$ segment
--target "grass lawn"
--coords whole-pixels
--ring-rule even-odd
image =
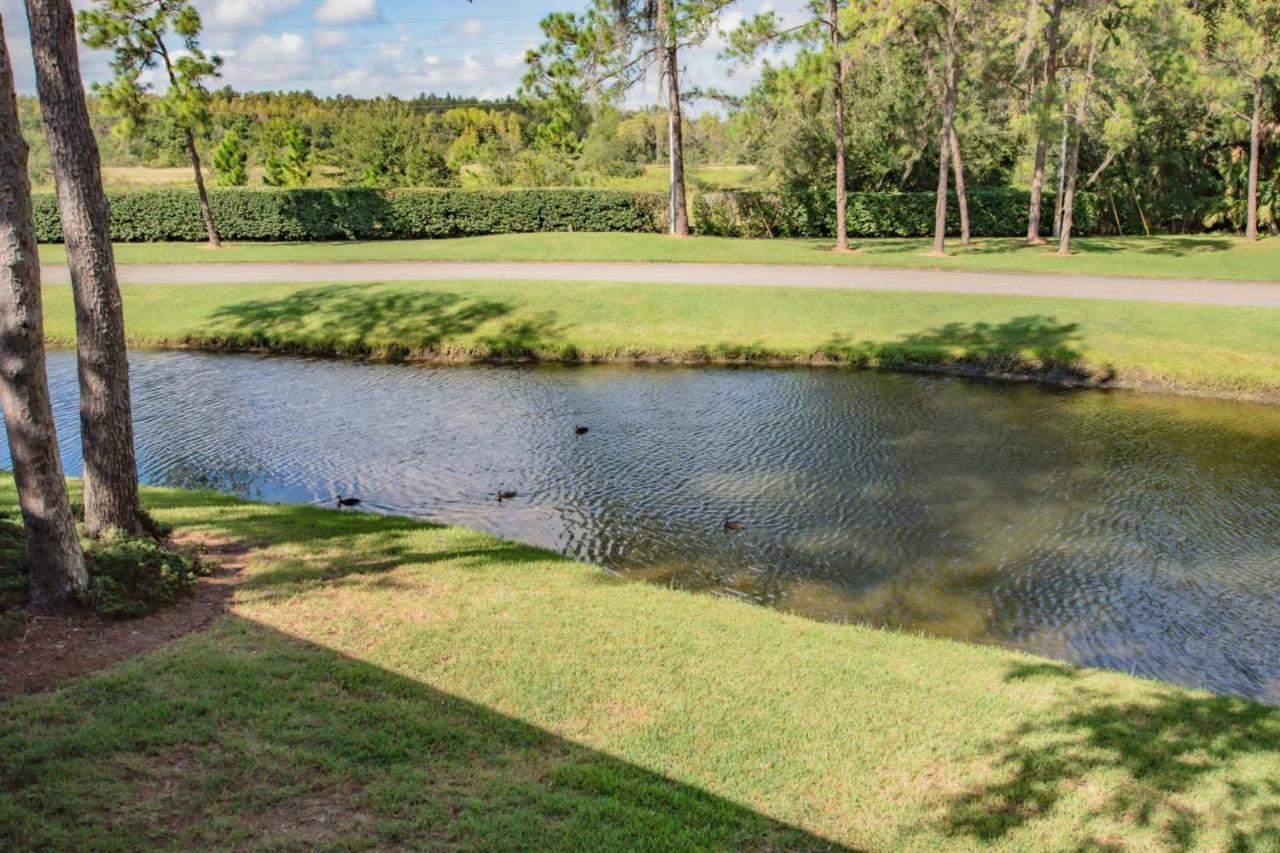
[[[1046,366],[1068,378],[1097,380],[1114,371],[1118,383],[1280,399],[1280,312],[1268,309],[1044,298],[746,287],[568,282],[444,281],[430,283],[141,285],[123,287],[127,333],[133,345],[190,345],[285,352],[403,358],[539,357],[544,359],[835,360],[868,366],[961,368],[1034,373]],[[54,344],[68,344],[75,336],[69,287],[46,287],[46,331]]]
[[[143,499],[159,519],[210,538],[250,543],[253,551],[231,613],[207,631],[52,692],[12,698],[0,705],[0,834],[7,849],[376,846],[484,849],[819,849],[841,845],[880,849],[1277,849],[1280,843],[1280,710],[999,650],[803,619],[729,600],[620,581],[595,567],[471,532],[364,514],[243,502],[215,494],[149,489]],[[13,512],[12,484],[0,481],[0,508]]]
[[[217,251],[192,243],[117,244],[116,257],[120,263],[195,263],[272,261],[481,260],[683,262],[753,263],[960,269],[1003,272],[1280,281],[1280,238],[1268,238],[1253,244],[1231,236],[1213,235],[1136,238],[1080,238],[1074,242],[1077,252],[1070,258],[1059,258],[1053,246],[1027,247],[1018,239],[985,239],[969,249],[953,246],[949,258],[928,257],[929,241],[920,239],[887,239],[855,241],[860,251],[838,254],[830,251],[830,240],[753,240],[707,237],[673,239],[659,234],[543,233],[432,240],[307,243],[232,243]],[[40,251],[44,263],[65,263],[62,245],[43,245]]]

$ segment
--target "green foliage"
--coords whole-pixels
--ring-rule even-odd
[[[593,189],[454,190],[421,188],[386,191],[354,187],[350,188],[274,189],[227,188],[210,191],[210,204],[225,239],[267,241],[444,237],[539,231],[607,231],[648,232],[661,230],[666,204],[663,194]],[[204,233],[195,190],[166,189],[108,194],[112,205],[112,237],[119,242],[202,241]],[[61,242],[61,230],[55,197],[49,193],[34,196],[37,237],[42,242]]]
[[[88,542],[85,549],[86,566],[89,574],[89,585],[83,597],[85,602],[104,615],[116,618],[133,618],[145,615],[170,604],[193,589],[198,576],[204,573],[203,565],[195,553],[188,550],[174,550],[146,537],[108,535],[101,539]]]
[[[205,85],[206,80],[217,76],[222,58],[204,53],[199,44],[201,21],[198,11],[186,0],[103,0],[78,14],[78,26],[85,44],[93,48],[111,50],[114,78],[110,84],[94,84],[93,91],[101,97],[108,109],[125,119],[119,127],[123,132],[135,132],[147,123],[153,107],[186,130],[193,132],[206,126],[209,120],[209,94]],[[163,97],[150,97],[151,85],[142,81],[142,72],[158,66],[163,68],[169,84]],[[167,43],[166,39],[178,40],[182,46],[181,53]]]
[[[264,183],[273,187],[304,187],[310,178],[312,171],[311,145],[299,126],[293,123],[286,132],[282,151],[270,154],[265,161]]]
[[[247,164],[248,156],[238,133],[229,129],[211,156],[217,184],[226,187],[245,186],[248,182]]]
[[[724,191],[700,194],[694,201],[694,216],[699,233],[717,236],[750,237],[827,237],[833,234],[835,217],[833,195],[824,192],[790,193],[747,191]],[[928,192],[885,193],[855,192],[848,195],[848,233],[854,237],[917,237],[933,233],[935,194]],[[1025,233],[1028,193],[1020,189],[972,189],[967,194],[973,236],[1011,236]],[[1099,216],[1098,198],[1086,192],[1076,195],[1075,221],[1079,233],[1088,234],[1097,227]],[[1042,209],[1046,227],[1052,226],[1053,200],[1048,194]],[[949,223],[958,228],[955,194],[950,195]]]
[[[20,606],[26,601],[29,584],[25,539],[21,519],[15,517],[16,513],[0,512],[0,617],[6,609]],[[0,637],[5,636],[4,623],[0,621]]]

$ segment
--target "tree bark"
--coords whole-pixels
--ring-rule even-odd
[[[955,0],[948,4],[947,25],[945,39],[945,65],[942,112],[942,126],[939,138],[939,166],[935,213],[935,231],[932,253],[938,255],[945,254],[945,241],[951,145],[956,98],[957,66],[956,46],[957,14]]]
[[[188,150],[192,163],[201,212],[208,237],[208,243],[211,248],[221,248],[221,241],[211,212],[199,157],[193,132],[188,128],[185,133]]]
[[[682,121],[680,97],[677,40],[674,0],[659,0],[659,30],[662,41],[663,69],[666,77],[669,120],[669,154],[671,197],[671,235],[683,237],[690,234],[686,197],[683,155]]]
[[[183,127],[185,140],[192,164],[201,212],[207,235],[210,248],[221,248],[221,240],[211,213],[200,160],[193,130],[189,127]],[[178,83],[171,59],[162,39],[157,38],[157,43],[172,87],[177,87]]]
[[[961,228],[960,244],[964,246],[971,245],[970,223],[964,177],[964,170],[958,138],[953,125],[950,143],[951,152]]]
[[[1078,174],[1079,156],[1084,126],[1087,115],[1087,105],[1097,50],[1097,43],[1094,39],[1090,44],[1081,94],[1076,106],[1071,143],[1066,165],[1066,181],[1063,195],[1061,232],[1057,254],[1069,257],[1072,232],[1074,199]]]
[[[1247,195],[1247,208],[1245,238],[1250,241],[1258,241],[1258,194],[1261,115],[1263,95],[1262,81],[1254,81],[1254,94],[1251,118]]]
[[[109,232],[110,208],[102,187],[98,147],[91,128],[78,61],[74,15],[69,0],[26,0],[39,98],[49,144],[60,215],[72,281],[76,315],[81,428],[84,463],[84,507],[87,532],[92,537],[112,528],[135,534],[146,530],[139,502],[122,308]]]
[[[844,110],[843,96],[844,88],[845,64],[841,49],[841,37],[839,29],[839,15],[838,0],[829,0],[828,5],[831,33],[831,45],[833,56],[833,83],[832,92],[834,113],[835,163],[836,241],[836,249],[843,251],[849,249],[847,222],[847,193],[845,151]]]
[[[1047,155],[1048,135],[1050,131],[1047,115],[1051,110],[1056,97],[1056,80],[1058,45],[1058,30],[1064,0],[1053,0],[1046,36],[1046,53],[1044,71],[1042,114],[1038,123],[1033,175],[1031,184],[1028,223],[1027,242],[1033,245],[1044,244],[1044,240],[1040,235],[1042,211],[1042,196]]]
[[[0,19],[0,395],[23,523],[31,585],[30,604],[37,610],[53,610],[70,603],[76,593],[87,587],[87,575],[62,471],[46,375],[40,273],[27,167],[28,148],[21,132],[12,71],[3,25]]]

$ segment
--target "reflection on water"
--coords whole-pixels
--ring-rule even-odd
[[[132,356],[140,462],[146,482],[220,489],[253,498],[300,502],[360,494],[373,508],[474,527],[604,564],[625,575],[682,587],[714,590],[826,620],[858,621],[1001,644],[1280,703],[1280,408],[1213,401],[1085,392],[826,370],[388,366],[184,353],[147,353]],[[59,352],[49,360],[68,473],[79,473],[73,356]],[[740,534],[721,529],[727,515],[749,524]],[[499,488],[518,490],[519,498],[499,504],[492,497]]]

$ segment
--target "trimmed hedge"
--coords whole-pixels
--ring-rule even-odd
[[[701,194],[694,200],[694,217],[700,234],[736,237],[832,237],[834,232],[835,208],[834,193],[784,193],[757,191],[721,191]],[[931,237],[934,228],[935,194],[931,192],[855,192],[848,195],[848,226],[850,237]],[[1025,190],[994,188],[970,190],[967,194],[972,236],[1016,236],[1026,234],[1029,193]],[[1079,234],[1091,233],[1098,225],[1098,199],[1090,193],[1076,194],[1073,231]],[[1051,231],[1054,206],[1054,195],[1045,193],[1042,204],[1044,233]],[[949,233],[959,234],[959,215],[955,193],[951,194],[948,215]]]
[[[607,231],[650,232],[663,230],[667,211],[664,194],[592,189],[525,189],[504,191],[436,189],[381,190],[362,188],[262,189],[226,188],[209,190],[211,209],[223,239],[245,241],[287,241],[451,237],[518,232],[563,231]],[[202,241],[205,235],[195,190],[162,189],[107,193],[111,204],[112,239],[125,242]],[[37,239],[42,242],[62,242],[55,196],[41,193],[34,198]]]
[[[666,194],[594,189],[533,189],[499,190],[324,188],[287,189],[225,188],[210,190],[210,203],[222,238],[235,241],[293,241],[363,239],[442,238],[518,232],[576,231],[597,232],[661,232],[666,229]],[[699,234],[737,237],[831,237],[834,227],[834,197],[828,193],[785,193],[733,190],[696,194],[692,213]],[[112,239],[125,242],[202,241],[205,235],[195,190],[159,189],[108,193],[112,211]],[[907,193],[850,193],[849,198],[849,232],[854,237],[920,237],[933,233],[934,193]],[[1001,188],[971,190],[968,195],[973,236],[1013,236],[1025,233],[1027,191]],[[62,242],[55,196],[41,193],[33,198],[38,241]],[[1098,201],[1091,193],[1077,194],[1076,233],[1091,233],[1098,224]],[[1043,208],[1046,234],[1051,228],[1053,196],[1046,193]],[[952,195],[949,226],[958,230],[958,215]]]

